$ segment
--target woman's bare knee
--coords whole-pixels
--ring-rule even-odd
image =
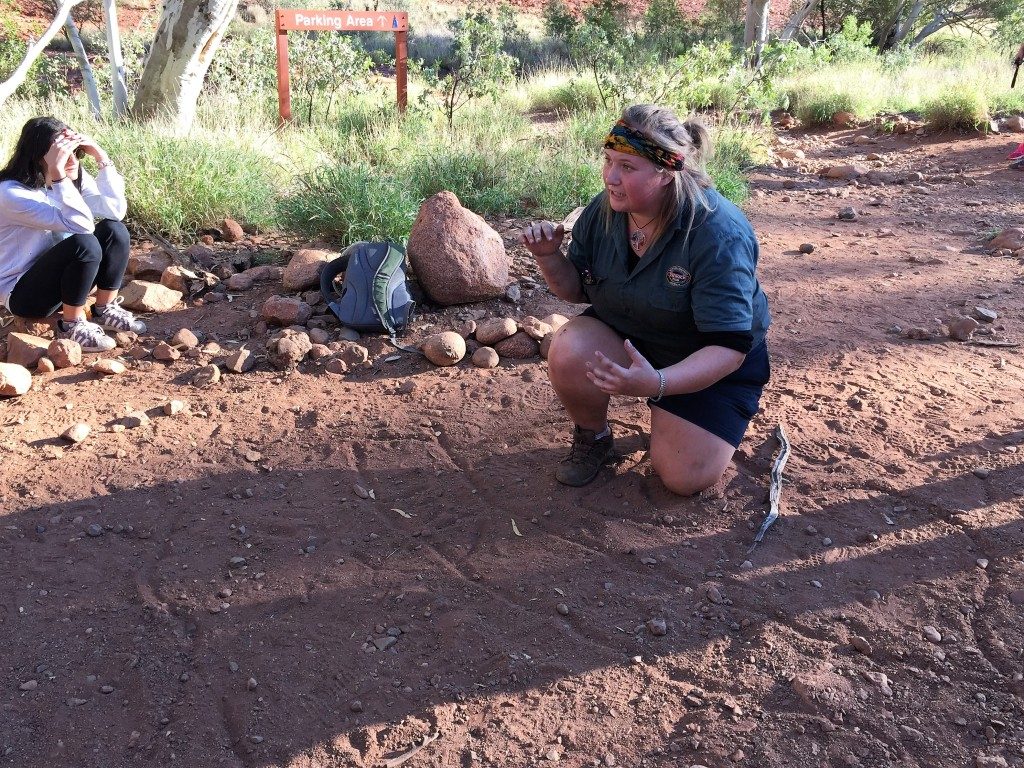
[[[669,469],[660,467],[656,464],[652,467],[667,489],[673,493],[682,496],[693,496],[713,486],[721,477],[724,472],[714,476],[706,471],[702,472],[698,470],[688,472],[677,467]]]

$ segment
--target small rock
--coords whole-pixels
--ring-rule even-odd
[[[79,343],[70,339],[56,339],[49,344],[47,350],[47,355],[57,369],[62,369],[80,365],[82,361],[82,349]]]
[[[246,565],[247,561],[245,557],[239,556],[234,556],[229,559],[229,567],[235,568],[240,567]]]
[[[991,468],[980,466],[976,467],[972,470],[972,474],[981,479],[987,479],[991,473]]]
[[[813,253],[815,249],[815,245],[811,243],[804,243],[799,246],[799,251],[804,254],[809,254]]]
[[[54,362],[47,357],[41,357],[38,361],[36,367],[36,372],[40,374],[55,372],[56,368]]]
[[[856,210],[852,207],[845,207],[840,209],[837,215],[838,218],[843,221],[857,221],[860,217]]]
[[[947,322],[948,334],[950,338],[960,341],[967,341],[971,339],[974,333],[980,326],[979,322],[973,318],[965,317],[959,317]]]
[[[166,342],[160,341],[154,348],[152,354],[155,359],[168,362],[180,359],[181,355],[180,351]]]
[[[991,323],[998,319],[998,315],[996,311],[982,307],[974,307],[974,318],[984,323]]]
[[[350,703],[350,710],[355,713],[359,713],[363,711],[363,703],[359,700],[355,700]]]
[[[978,558],[976,561],[976,566],[983,570],[987,569],[989,565],[989,560],[985,558]]]
[[[91,537],[98,537],[103,535],[104,531],[103,527],[98,524],[94,523],[88,526],[86,530],[87,535]]]
[[[106,358],[95,361],[92,366],[92,370],[100,374],[110,376],[123,374],[126,370],[125,365],[117,360]]]
[[[229,218],[225,218],[223,223],[222,234],[224,241],[230,243],[241,241],[244,237],[244,233],[243,229],[239,223],[233,219]]]
[[[24,682],[19,685],[19,690],[24,691],[31,691],[36,690],[38,686],[38,683],[36,679],[31,679]]]
[[[563,616],[569,616],[570,610],[567,604],[563,603],[558,603],[556,606],[557,613]]]
[[[855,635],[850,638],[851,646],[860,653],[867,656],[871,656],[873,652],[873,648],[867,639],[859,635]]]
[[[922,632],[925,638],[931,642],[936,643],[941,643],[942,639],[941,633],[933,626],[929,625],[925,625],[922,629]]]
[[[31,373],[28,369],[21,365],[10,363],[0,363],[0,396],[19,396],[28,392],[32,385]]]
[[[81,422],[75,424],[63,432],[61,436],[64,439],[76,444],[83,442],[91,432],[91,427],[88,423]]]
[[[500,358],[498,354],[493,348],[486,346],[481,346],[473,354],[471,358],[472,363],[477,367],[484,368],[494,368],[499,364]]]
[[[174,416],[184,412],[188,405],[184,401],[173,399],[164,404],[163,409],[164,414],[168,416]]]
[[[199,345],[199,340],[195,333],[187,328],[181,328],[173,335],[170,341],[171,345],[179,348],[192,349]]]
[[[196,370],[191,379],[192,385],[199,388],[209,386],[218,383],[221,376],[219,368],[215,365],[207,365]]]
[[[545,754],[545,759],[551,762],[559,762],[561,755],[557,749],[549,749]]]
[[[254,677],[250,677],[246,684],[247,689],[251,691],[256,689],[258,686],[258,682]]]
[[[242,347],[228,356],[225,361],[225,370],[239,374],[245,373],[251,370],[255,364],[255,358],[253,354],[249,349]]]
[[[326,363],[325,370],[329,373],[337,375],[341,375],[347,373],[349,369],[348,365],[345,361],[338,358],[332,358]]]
[[[128,429],[136,429],[148,425],[150,421],[148,414],[143,411],[133,411],[121,419],[121,423]]]
[[[649,632],[654,636],[665,636],[668,631],[666,621],[664,618],[654,618],[646,621],[646,626]]]
[[[724,602],[724,598],[719,589],[716,585],[712,584],[707,586],[706,592],[706,596],[709,601],[715,604],[721,604]]]

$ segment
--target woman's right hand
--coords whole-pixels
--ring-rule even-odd
[[[67,130],[56,135],[48,151],[43,159],[46,166],[48,180],[52,181],[63,178],[66,174],[66,170],[70,158],[80,143]]]
[[[535,258],[547,257],[559,253],[565,234],[564,226],[560,223],[556,225],[549,221],[542,221],[538,222],[532,222],[521,232],[520,241]]]

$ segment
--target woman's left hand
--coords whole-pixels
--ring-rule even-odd
[[[587,363],[587,378],[599,389],[609,395],[620,395],[640,397],[656,397],[659,392],[660,378],[654,368],[636,349],[628,339],[624,343],[625,349],[631,360],[629,367],[620,366],[599,351],[595,352],[595,361]]]
[[[90,156],[100,165],[105,165],[110,163],[109,158],[105,151],[97,144],[95,140],[88,136],[83,134],[75,133],[74,136],[79,142],[79,148],[86,154]]]

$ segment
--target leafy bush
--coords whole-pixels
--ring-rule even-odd
[[[800,121],[810,128],[830,124],[835,114],[839,112],[848,112],[859,114],[856,96],[848,91],[832,89],[825,85],[814,85],[797,88],[789,92],[790,109]]]
[[[278,210],[282,223],[296,231],[348,243],[360,240],[387,240],[400,241],[407,238],[418,211],[419,201],[413,197],[407,184],[396,178],[360,164],[339,164],[321,167],[298,178],[298,190],[280,200]]]
[[[339,93],[363,91],[369,86],[368,75],[373,61],[360,46],[358,39],[330,32],[292,33],[289,48],[289,62],[292,79],[292,90],[301,94],[299,101],[305,106],[307,124],[312,123],[315,104],[322,103],[324,118],[328,116]]]
[[[95,127],[97,139],[117,162],[126,180],[130,220],[178,236],[231,216],[247,223],[268,228],[275,223],[273,200],[278,193],[275,167],[269,157],[255,151],[242,140],[236,142],[222,136],[178,138],[135,125],[117,124]]]
[[[454,126],[454,113],[472,101],[487,96],[495,99],[502,86],[513,79],[513,59],[502,50],[505,25],[486,11],[467,11],[449,24],[453,39],[451,50],[432,77],[431,90],[440,101],[450,129]]]
[[[577,78],[562,79],[552,85],[539,85],[530,87],[530,109],[540,111],[583,112],[595,110],[601,103],[600,94],[593,80]]]
[[[859,23],[854,16],[846,16],[839,31],[828,38],[828,45],[832,52],[834,60],[838,62],[850,62],[867,61],[873,59],[876,55],[874,50],[871,46],[872,34],[872,28],[869,22]]]
[[[957,84],[924,103],[922,112],[934,130],[973,130],[988,122],[989,116],[987,100],[983,92],[975,86],[968,84]]]

